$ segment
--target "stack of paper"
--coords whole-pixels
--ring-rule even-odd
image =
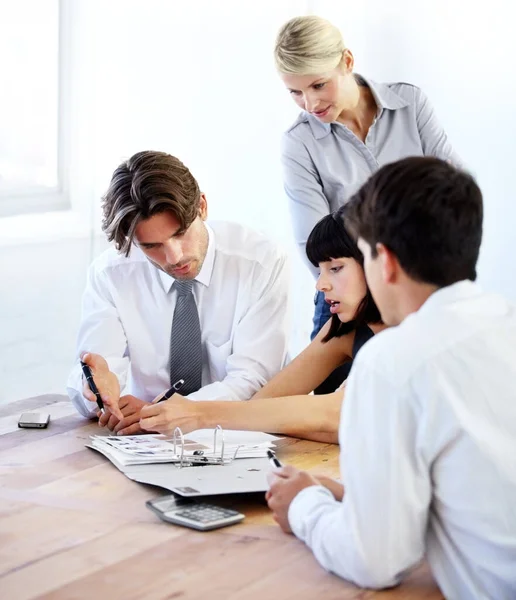
[[[267,456],[267,449],[274,447],[274,441],[280,439],[272,435],[260,432],[232,431],[217,431],[216,448],[214,448],[214,431],[205,429],[192,432],[184,436],[183,460],[189,460],[204,461],[209,464],[222,458],[222,442],[224,438],[224,462],[229,462],[235,458],[262,458]],[[181,443],[177,438],[175,450],[173,438],[157,434],[122,436],[91,436],[91,442],[88,446],[100,452],[112,461],[118,468],[131,465],[137,465],[157,463],[179,463],[181,459]]]

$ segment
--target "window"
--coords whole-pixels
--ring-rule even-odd
[[[59,65],[59,0],[19,0],[4,3],[0,25],[0,78],[2,82],[2,92],[0,96],[0,216],[25,212],[39,212],[66,206],[62,192],[59,163],[59,84],[60,80]]]

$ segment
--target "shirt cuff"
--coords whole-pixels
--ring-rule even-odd
[[[68,386],[67,391],[68,396],[79,413],[83,416],[90,419],[95,418],[98,410],[98,407],[96,403],[93,403],[86,399],[76,388]]]
[[[306,539],[306,531],[305,522],[306,518],[312,513],[313,509],[323,504],[332,504],[337,502],[331,492],[324,486],[319,485],[305,488],[294,498],[290,505],[288,512],[288,519],[290,527],[295,535],[304,542]]]

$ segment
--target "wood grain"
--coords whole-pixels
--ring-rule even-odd
[[[84,447],[89,435],[98,432],[98,426],[78,416],[66,397],[48,395],[8,404],[0,409],[0,597],[5,600],[56,599],[157,599],[257,600],[271,598],[301,600],[318,598],[341,600],[361,599],[436,600],[443,599],[425,564],[415,569],[400,587],[380,592],[360,589],[323,570],[303,543],[292,536],[283,534],[272,519],[262,495],[224,497],[219,503],[236,507],[247,515],[245,521],[236,526],[204,533],[162,523],[143,504],[164,491],[129,480],[100,455]],[[338,446],[286,438],[280,442],[278,455],[282,461],[316,473],[338,476]],[[51,424],[46,430],[19,430],[16,422],[21,411],[40,409],[51,413]]]

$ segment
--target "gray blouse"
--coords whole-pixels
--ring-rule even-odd
[[[455,153],[427,98],[420,88],[410,84],[400,82],[387,84],[376,83],[359,75],[355,75],[359,84],[368,85],[378,106],[378,112],[364,143],[343,124],[336,122],[329,124],[322,122],[308,112],[302,112],[294,123],[285,133],[282,140],[282,161],[285,190],[289,200],[295,238],[303,258],[316,276],[317,272],[306,258],[305,249],[307,237],[317,222],[328,213],[336,210],[380,167],[391,162],[410,156],[431,155],[461,166],[461,161]]]

